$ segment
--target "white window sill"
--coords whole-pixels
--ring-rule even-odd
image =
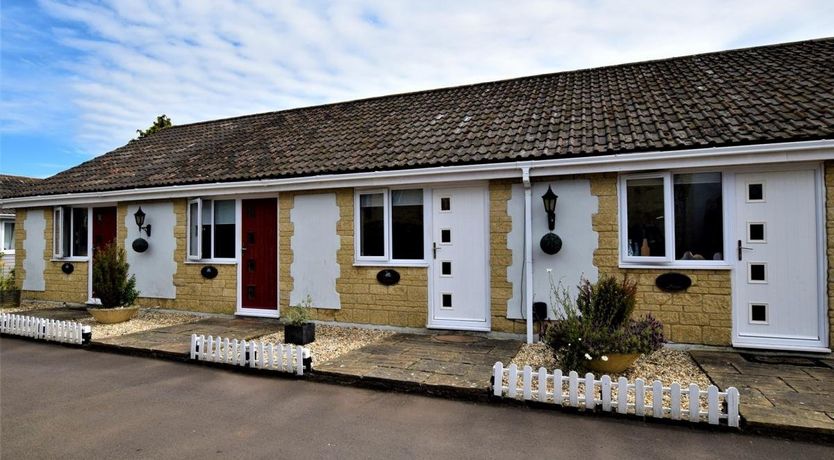
[[[184,263],[187,265],[234,265],[238,263],[236,259],[206,259],[204,260],[186,260]]]
[[[51,261],[54,262],[88,262],[90,258],[86,257],[67,257],[65,258],[52,258]]]
[[[5,255],[11,255],[15,254],[15,250],[11,250],[7,249],[5,250],[0,250],[0,254],[1,253]]]
[[[384,268],[399,267],[412,267],[427,268],[430,264],[426,261],[355,261],[353,265],[355,267],[380,267]]]
[[[624,269],[643,269],[666,270],[730,270],[734,267],[726,263],[707,265],[709,264],[684,264],[676,263],[654,264],[624,263],[620,262],[619,268]]]

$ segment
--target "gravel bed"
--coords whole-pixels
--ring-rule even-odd
[[[136,317],[126,322],[114,324],[100,324],[90,317],[80,319],[77,321],[83,324],[92,326],[93,340],[124,335],[169,326],[195,322],[201,319],[199,316],[186,313],[181,314],[177,313],[161,312],[141,308]]]
[[[0,313],[16,313],[25,311],[61,308],[66,306],[63,302],[28,300],[21,300],[20,306],[11,308],[0,308]]]
[[[639,378],[647,382],[648,388],[654,380],[660,380],[666,387],[675,382],[679,383],[683,388],[692,383],[698,384],[701,389],[705,390],[711,383],[706,374],[696,365],[687,352],[664,347],[649,355],[642,355],[633,366],[622,373],[610,375],[612,381],[616,381],[619,377],[626,377],[630,383]],[[525,344],[509,364],[515,364],[521,369],[525,365],[530,365],[534,370],[534,376],[539,367],[544,367],[550,372],[559,368],[558,361],[547,346],[541,342],[534,344]],[[535,376],[532,383],[534,395],[539,387]],[[700,404],[703,411],[707,409],[706,401],[702,399]],[[688,408],[688,399],[685,395],[681,398],[684,405]],[[580,396],[584,396],[584,386],[580,385],[579,390]],[[634,395],[629,393],[629,403],[634,403]],[[667,405],[670,399],[669,395],[664,395],[664,400]],[[646,400],[647,405],[651,403],[651,398],[648,394]],[[519,377],[518,387],[520,391],[523,385]],[[616,398],[616,389],[614,389],[612,398]],[[504,386],[508,383],[505,375]],[[549,385],[548,391],[553,391]]]
[[[313,343],[306,345],[311,351],[314,364],[327,362],[335,359],[342,355],[351,351],[377,342],[395,333],[379,330],[316,324],[316,339]],[[260,337],[259,340],[272,343],[283,342],[284,338],[283,329],[282,331]]]

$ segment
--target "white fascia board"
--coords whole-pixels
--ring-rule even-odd
[[[200,196],[275,194],[284,191],[317,190],[348,187],[380,187],[394,185],[431,184],[521,177],[521,168],[528,168],[532,177],[668,169],[830,160],[834,159],[834,140],[809,141],[638,153],[629,153],[575,158],[536,160],[385,171],[309,176],[294,178],[196,184],[109,191],[37,196],[0,200],[0,204],[18,208],[57,205],[67,205],[113,201],[137,201]]]

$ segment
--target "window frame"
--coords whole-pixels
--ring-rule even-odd
[[[16,227],[16,221],[14,218],[8,219],[4,217],[0,222],[0,253],[4,254],[9,255],[15,254],[15,247],[16,243],[14,237],[14,228],[12,231],[11,243],[11,247],[6,249],[2,249],[2,244],[5,242],[7,225],[11,224],[11,225]]]
[[[238,245],[237,236],[240,223],[238,216],[239,212],[238,205],[239,200],[231,198],[205,198],[199,197],[190,199],[189,198],[186,210],[186,224],[187,228],[186,237],[186,258],[188,262],[205,263],[232,263],[238,261]],[[235,257],[214,257],[215,245],[215,206],[217,201],[230,201],[234,204],[235,226],[235,238],[234,242],[235,252]],[[203,250],[203,227],[205,223],[203,220],[203,214],[204,202],[210,203],[210,222],[211,232],[209,249],[211,253],[208,257],[204,257]],[[199,220],[196,237],[196,254],[191,253],[192,235],[191,237],[192,223],[191,208],[193,204],[197,204],[197,211],[196,215]]]
[[[722,170],[713,169],[673,170],[631,174],[621,174],[618,179],[618,202],[619,264],[621,268],[644,268],[727,269],[731,268],[731,255],[728,249],[729,221],[728,217],[730,193],[728,175]],[[723,260],[676,260],[676,247],[674,189],[674,176],[680,174],[693,174],[696,173],[720,173],[721,180],[722,223],[721,227]],[[627,251],[628,237],[628,209],[627,182],[631,180],[652,179],[663,178],[664,209],[665,256],[629,256]]]
[[[55,206],[53,209],[53,260],[85,261],[89,260],[89,255],[92,250],[91,238],[90,238],[92,226],[91,211],[92,208],[88,206]],[[78,256],[73,253],[72,236],[74,233],[75,222],[73,209],[84,209],[88,222],[86,237],[87,255]],[[68,211],[70,218],[70,223],[69,228],[64,228],[63,224],[65,215]],[[64,237],[68,231],[70,238],[70,242],[69,247],[64,247]]]
[[[430,197],[429,190],[425,188],[405,185],[396,187],[361,189],[356,189],[354,195],[354,266],[415,266],[420,267],[427,266],[428,262],[427,257],[429,236],[427,230],[430,219]],[[423,257],[419,259],[393,259],[392,218],[392,209],[391,192],[397,190],[418,190],[422,191],[423,223]],[[361,227],[360,223],[361,213],[361,195],[379,194],[383,194],[383,232],[384,256],[361,256]]]

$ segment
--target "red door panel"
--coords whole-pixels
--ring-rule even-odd
[[[116,228],[116,207],[105,207],[101,208],[93,208],[93,221],[92,238],[93,252],[107,245],[115,240],[117,235]]]
[[[241,261],[242,265],[241,296],[243,308],[249,308],[271,310],[277,310],[277,202],[275,198],[264,199],[242,200],[242,254]]]

